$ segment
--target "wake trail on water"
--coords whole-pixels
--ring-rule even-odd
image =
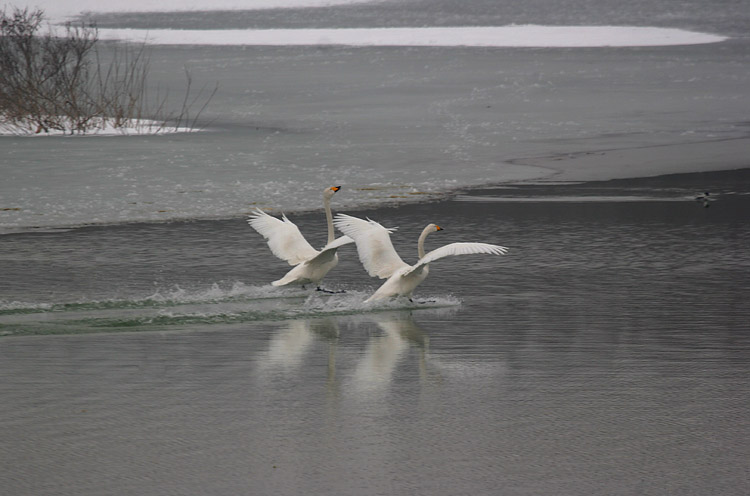
[[[190,290],[179,287],[158,291],[145,297],[98,300],[82,300],[67,302],[36,302],[0,301],[0,336],[63,334],[122,331],[174,330],[194,326],[233,325],[252,322],[273,321],[341,315],[350,315],[399,310],[413,310],[459,306],[461,301],[451,296],[427,297],[410,302],[406,298],[365,303],[372,291],[351,290],[333,294],[298,288],[277,288],[270,286],[255,286],[237,282],[227,288],[215,283],[207,288]]]

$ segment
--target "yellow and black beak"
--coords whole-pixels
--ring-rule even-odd
[[[440,231],[444,229],[442,228],[440,228],[442,227],[436,225],[436,231]]]
[[[336,192],[340,190],[341,188],[341,186],[334,186],[330,188],[332,191]]]

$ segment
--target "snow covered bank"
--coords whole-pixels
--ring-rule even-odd
[[[163,45],[245,45],[268,46],[410,46],[448,47],[455,46],[480,47],[624,47],[689,45],[722,42],[728,38],[718,35],[666,28],[626,26],[561,26],[514,25],[493,27],[445,27],[397,28],[300,29],[236,30],[178,30],[100,29],[101,39],[132,41]]]
[[[0,122],[0,136],[62,136],[66,135],[83,136],[119,136],[165,134],[193,132],[200,130],[196,128],[170,125],[158,121],[150,120],[134,120],[125,125],[115,126],[112,120],[98,119],[97,121],[89,124],[84,133],[72,130],[73,125],[67,126],[67,130],[55,129],[41,130],[38,125],[32,122],[10,123]]]

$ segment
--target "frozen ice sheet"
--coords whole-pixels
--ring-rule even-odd
[[[554,26],[524,25],[517,26],[386,28],[292,29],[239,30],[235,29],[219,30],[154,29],[150,30],[130,29],[101,29],[100,34],[101,38],[171,45],[254,45],[277,46],[443,46],[504,47],[622,47],[686,45],[721,42],[728,38],[722,36],[679,29],[635,26]]]

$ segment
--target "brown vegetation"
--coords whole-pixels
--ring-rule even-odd
[[[144,46],[121,45],[114,48],[109,59],[105,61],[97,48],[98,30],[94,25],[68,23],[56,32],[51,26],[43,33],[44,15],[42,10],[14,9],[9,13],[4,10],[0,12],[0,127],[22,133],[27,132],[45,133],[56,131],[71,134],[82,134],[108,126],[113,128],[140,127],[141,131],[158,132],[168,128],[186,127],[192,129],[196,127],[198,118],[216,91],[210,92],[197,113],[191,115],[190,109],[203,95],[204,91],[191,98],[191,76],[186,70],[187,86],[180,111],[170,112],[165,111],[166,95],[147,95],[147,78],[149,66],[149,58]]]

